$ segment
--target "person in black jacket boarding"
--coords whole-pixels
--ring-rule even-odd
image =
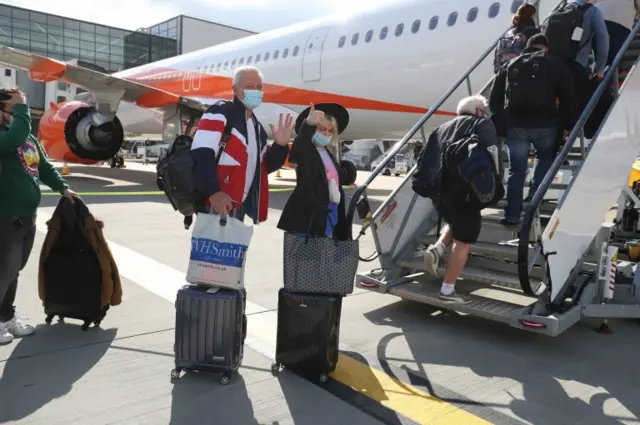
[[[538,161],[533,176],[528,198],[532,197],[550,168],[555,158],[562,129],[570,132],[577,118],[578,106],[571,75],[567,66],[561,59],[547,55],[547,38],[541,33],[529,39],[527,47],[520,56],[510,61],[497,75],[490,95],[490,107],[492,112],[498,114],[506,111],[506,123],[507,127],[506,142],[509,152],[510,169],[507,184],[507,204],[502,225],[511,226],[519,224],[523,201],[523,195],[530,145],[535,147]]]
[[[471,96],[460,100],[456,111],[459,116],[442,125],[431,134],[420,159],[420,167],[424,166],[432,170],[428,174],[443,174],[438,195],[432,196],[432,202],[442,219],[446,224],[437,243],[428,247],[424,254],[424,263],[425,271],[436,278],[441,258],[448,247],[452,245],[452,251],[447,264],[439,298],[445,302],[460,303],[468,302],[466,297],[456,293],[455,284],[466,263],[471,245],[477,242],[481,229],[481,211],[468,208],[466,204],[457,198],[447,183],[447,169],[436,172],[441,166],[441,156],[432,152],[444,152],[447,146],[463,138],[466,134],[475,133],[493,157],[496,170],[500,169],[498,158],[500,150],[496,129],[492,121],[486,118],[487,100],[482,96]],[[434,137],[439,149],[432,144]]]

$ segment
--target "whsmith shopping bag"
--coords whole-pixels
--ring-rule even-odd
[[[186,280],[190,283],[238,290],[244,288],[244,269],[247,251],[253,232],[253,227],[245,224],[236,218],[229,216],[223,218],[218,215],[200,213],[197,217],[192,236],[192,246]]]

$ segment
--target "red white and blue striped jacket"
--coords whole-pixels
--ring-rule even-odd
[[[259,156],[253,181],[246,198],[243,202],[246,179],[246,169],[249,157],[247,130],[247,111],[245,105],[235,96],[233,102],[219,102],[210,106],[200,119],[192,144],[191,152],[194,163],[194,184],[198,194],[207,199],[204,205],[209,205],[208,197],[219,191],[227,193],[238,206],[243,205],[245,214],[258,223],[267,220],[269,194],[268,187],[268,175],[282,167],[289,152],[288,146],[280,146],[274,143],[270,146],[267,145],[267,133],[254,116]],[[232,117],[233,123],[230,137],[218,163],[216,159],[228,117]]]

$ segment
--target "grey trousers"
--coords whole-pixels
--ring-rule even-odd
[[[16,298],[18,278],[20,272],[25,266],[29,258],[34,242],[36,228],[35,223],[36,217],[28,216],[30,217],[0,217],[0,322],[5,322],[13,319],[15,315],[15,308],[14,303]]]

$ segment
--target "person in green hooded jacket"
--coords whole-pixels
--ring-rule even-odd
[[[14,338],[29,335],[34,332],[34,328],[16,317],[14,304],[16,296],[19,273],[27,263],[34,243],[37,209],[41,200],[40,181],[71,201],[78,195],[69,189],[69,185],[49,161],[37,138],[31,134],[31,120],[30,111],[23,93],[17,89],[1,89],[0,94],[0,345],[12,342]]]

